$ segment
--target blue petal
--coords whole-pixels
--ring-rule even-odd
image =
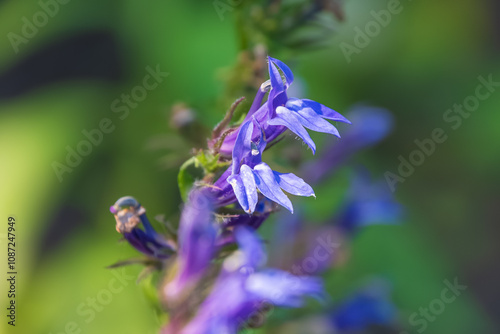
[[[277,90],[279,92],[286,90],[283,84],[283,80],[281,75],[276,66],[272,61],[268,61],[268,66],[269,74],[271,82],[271,86],[273,90]]]
[[[253,213],[255,209],[256,205],[258,201],[258,195],[256,189],[256,184],[254,175],[251,168],[247,165],[243,164],[240,171],[240,176],[244,186],[249,207],[248,212]]]
[[[292,173],[285,174],[273,171],[277,182],[282,189],[291,194],[299,196],[315,196],[314,192],[311,186],[304,181],[303,179],[298,177]]]
[[[148,243],[150,240],[144,231],[138,228],[134,228],[131,232],[127,232],[123,233],[124,238],[135,248],[139,251],[147,255],[161,257],[161,252],[157,251],[157,248]]]
[[[255,178],[250,168],[246,165],[242,165],[241,169],[240,174],[230,175],[227,180],[231,185],[238,201],[244,211],[251,213],[255,210],[255,208],[258,198],[256,187]]]
[[[306,99],[302,99],[302,101],[306,107],[308,107],[312,109],[318,114],[325,118],[336,121],[344,122],[345,123],[350,124],[352,123],[339,113],[315,101]]]
[[[215,243],[217,232],[212,220],[212,210],[213,204],[210,198],[207,197],[205,193],[199,190],[193,190],[189,196],[189,200],[182,212],[180,220],[178,237],[179,247],[178,256],[179,270],[173,280],[165,286],[165,293],[172,298],[176,298],[184,292],[186,287],[190,286],[199,280],[205,271],[209,267],[216,249]]]
[[[310,108],[304,108],[297,111],[297,113],[300,117],[298,118],[301,123],[304,127],[308,128],[314,131],[332,134],[340,138],[340,135],[337,129],[331,124],[325,120],[312,109]]]
[[[291,202],[281,189],[279,185],[276,181],[274,174],[270,167],[265,163],[261,163],[254,167],[254,175],[257,175],[256,179],[257,187],[263,195],[288,209],[289,211],[293,213],[293,207]]]
[[[259,122],[254,118],[253,120],[257,126],[258,129],[260,133],[259,141],[258,142],[257,147],[261,154],[263,152],[267,144],[267,142],[264,137],[265,135],[265,133]]]
[[[245,286],[248,291],[265,300],[269,300],[273,304],[278,306],[293,307],[298,307],[302,306],[304,297],[313,297],[320,298],[325,296],[322,282],[320,278],[303,276],[299,277],[293,275],[287,272],[275,269],[267,269],[251,275],[247,280]]]
[[[186,270],[193,274],[203,271],[208,265],[211,260],[211,254],[215,251],[214,242],[217,233],[212,221],[212,204],[211,199],[206,196],[202,191],[197,190],[191,192],[188,202],[182,212],[179,225],[179,242],[180,246],[179,253],[185,260]]]
[[[275,111],[273,107],[274,101],[277,97],[286,91],[286,89],[283,83],[283,80],[280,73],[276,67],[276,66],[272,61],[268,61],[268,65],[269,73],[271,84],[271,89],[268,96],[267,106],[269,111],[268,112],[268,117],[273,118],[275,114]]]
[[[261,267],[265,264],[267,260],[267,256],[262,241],[254,230],[244,226],[240,226],[235,229],[235,234],[236,240],[240,249],[243,253],[245,257],[245,266],[255,269]]]
[[[286,79],[287,86],[290,86],[294,79],[294,77],[292,72],[288,66],[280,60],[270,57],[267,58],[272,62],[275,63],[284,74]]]
[[[232,174],[238,174],[241,162],[241,161],[251,150],[251,141],[253,130],[253,123],[251,120],[246,122],[241,125],[236,139],[232,153],[232,158],[233,162],[232,167]]]
[[[277,113],[275,118],[268,120],[268,124],[273,125],[278,125],[285,126],[301,138],[312,150],[314,155],[316,149],[315,144],[301,123],[298,118],[299,117],[295,112],[288,109],[284,107],[278,107],[276,110]]]
[[[234,273],[228,275],[223,273],[218,278],[208,297],[203,301],[195,315],[185,327],[180,331],[177,329],[167,333],[171,334],[175,333],[190,334],[222,334],[237,333],[238,329],[255,310],[254,301],[244,289],[245,276]]]

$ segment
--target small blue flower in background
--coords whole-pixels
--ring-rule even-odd
[[[149,256],[161,259],[169,257],[176,249],[161,235],[156,232],[149,221],[146,215],[146,210],[132,196],[125,196],[116,201],[114,205],[110,207],[110,211],[115,216],[116,222],[116,230],[123,235],[126,240],[135,248],[139,251]],[[142,223],[144,230],[138,226]]]
[[[237,227],[234,233],[240,249],[224,261],[222,270],[210,294],[200,307],[198,312],[194,317],[180,333],[185,334],[206,334],[235,333],[253,317],[261,316],[270,307],[278,306],[291,307],[299,307],[303,305],[304,297],[311,297],[322,298],[324,294],[322,282],[319,278],[294,276],[284,271],[272,269],[262,269],[267,257],[260,240],[253,230],[245,227]]]
[[[258,197],[257,188],[265,196],[269,199],[285,207],[291,212],[293,212],[293,206],[287,196],[283,193],[282,189],[292,194],[300,196],[314,196],[314,192],[311,187],[300,178],[291,173],[285,174],[273,171],[266,163],[262,162],[262,153],[265,148],[266,144],[261,127],[255,120],[251,120],[242,125],[238,134],[233,151],[232,173],[227,179],[232,187],[240,205],[247,213],[253,213],[258,201]],[[254,122],[256,123],[260,137],[257,143],[252,142],[253,127]]]
[[[301,211],[293,216],[286,212],[281,212],[277,221],[274,242],[273,259],[292,266],[301,264],[306,259],[314,255],[319,238],[329,237],[339,245],[331,255],[324,261],[318,261],[315,270],[309,270],[307,274],[318,274],[343,262],[347,250],[340,246],[350,239],[364,226],[376,224],[399,224],[404,212],[401,205],[395,201],[385,182],[371,179],[367,171],[357,167],[351,179],[351,186],[338,212],[322,224],[323,228],[318,228],[309,235],[305,234],[305,223],[307,219]],[[319,159],[306,165],[301,172],[313,185],[330,176],[346,163],[352,153],[377,143],[383,139],[389,134],[393,124],[393,118],[391,113],[385,109],[362,105],[358,105],[348,114],[349,119],[353,120],[353,125],[349,126],[344,133],[343,140],[328,146],[323,150]],[[304,256],[300,259],[290,258],[295,245],[305,245],[307,250]]]
[[[364,105],[355,105],[347,115],[353,124],[343,131],[342,140],[325,146],[317,160],[304,165],[301,174],[306,175],[312,184],[319,182],[324,178],[334,173],[340,167],[354,154],[361,150],[374,145],[381,141],[388,136],[392,129],[394,121],[391,113],[387,110],[382,108]]]
[[[307,219],[301,212],[293,217],[287,212],[281,213],[275,225],[274,255],[282,262],[288,261],[294,245],[300,245],[307,249],[305,255],[299,259],[292,259],[293,265],[300,267],[308,257],[316,259],[314,269],[308,269],[307,274],[317,275],[337,265],[337,260],[345,257],[343,245],[352,238],[364,227],[371,225],[391,225],[400,224],[404,213],[404,208],[393,197],[387,185],[383,180],[373,181],[366,170],[358,169],[352,177],[350,189],[344,201],[340,206],[338,213],[322,223],[321,228],[309,229],[310,233],[305,233],[304,223]],[[326,256],[322,261],[318,260],[317,252],[318,240],[321,240],[332,247],[330,256]]]
[[[345,298],[336,303],[330,310],[319,314],[301,317],[277,329],[272,333],[295,334],[357,334],[380,333],[408,333],[403,331],[399,322],[399,312],[391,297],[391,286],[389,282],[383,279],[378,278],[371,278],[367,284],[358,288],[352,293]]]
[[[336,220],[338,226],[348,233],[352,233],[365,226],[376,224],[396,224],[400,223],[404,212],[403,207],[394,199],[392,194],[386,183],[382,180],[372,181],[368,172],[362,169],[358,169],[352,181],[350,189],[347,196],[347,199]]]
[[[369,284],[347,298],[339,304],[331,314],[331,319],[335,328],[342,332],[348,332],[365,330],[374,325],[385,326],[392,326],[396,322],[397,316],[397,309],[390,299],[390,289],[384,282],[378,281],[374,281]]]

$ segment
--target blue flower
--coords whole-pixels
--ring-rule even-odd
[[[363,105],[356,105],[348,114],[349,119],[353,121],[353,125],[347,128],[343,133],[342,140],[325,146],[317,160],[306,164],[302,171],[303,175],[308,175],[309,180],[313,183],[319,182],[325,177],[334,173],[340,167],[354,154],[368,147],[376,144],[385,138],[391,132],[393,125],[393,116],[388,110],[376,107]]]
[[[146,255],[161,259],[169,257],[175,250],[173,246],[161,235],[156,232],[149,221],[146,215],[146,210],[132,196],[126,196],[117,200],[114,205],[110,207],[111,214],[113,212],[116,222],[116,230],[123,235],[126,240],[135,248]],[[138,226],[142,223],[144,230]]]
[[[185,334],[206,334],[235,333],[253,317],[262,316],[269,307],[279,306],[288,307],[301,307],[305,296],[321,298],[324,294],[323,287],[320,278],[294,276],[286,272],[273,269],[261,269],[267,258],[262,243],[253,230],[245,227],[239,227],[234,231],[240,249],[224,261],[222,270],[210,294],[200,307],[196,315],[180,333]]]
[[[233,173],[226,179],[232,187],[235,195],[239,203],[244,210],[249,213],[253,213],[258,201],[258,197],[257,188],[267,198],[285,207],[291,212],[293,212],[293,207],[291,202],[287,196],[283,193],[283,190],[295,195],[302,196],[314,196],[314,192],[310,186],[302,179],[291,173],[284,174],[272,170],[266,163],[262,162],[262,153],[267,144],[264,138],[263,131],[258,122],[254,120],[250,120],[242,125],[236,139],[232,155],[233,161],[231,168]],[[254,122],[257,126],[257,132],[261,134],[258,142],[253,142]]]
[[[384,181],[372,181],[367,171],[361,169],[356,171],[346,202],[337,219],[339,227],[349,233],[355,232],[362,227],[375,224],[399,224],[404,212],[403,207],[394,199],[392,194]]]
[[[285,92],[292,83],[294,79],[293,74],[289,67],[278,59],[268,57],[268,68],[270,77],[271,87],[267,104],[267,117],[266,124],[276,127],[286,127],[302,139],[312,150],[315,154],[316,146],[305,128],[315,131],[332,134],[340,138],[339,131],[325,119],[351,124],[347,119],[337,112],[317,102],[306,99],[289,98]]]
[[[250,109],[243,122],[235,131],[226,135],[219,150],[220,154],[227,155],[231,154],[233,162],[231,167],[214,183],[213,192],[217,206],[224,206],[238,201],[241,207],[248,213],[253,213],[258,199],[257,189],[266,197],[293,212],[293,207],[290,201],[283,191],[300,196],[314,196],[312,188],[300,178],[291,173],[283,174],[272,170],[266,163],[262,162],[262,153],[267,143],[271,142],[288,129],[301,138],[315,153],[316,147],[306,128],[315,131],[329,133],[339,137],[339,132],[328,120],[350,123],[347,119],[335,111],[315,101],[304,99],[288,98],[287,91],[294,79],[293,74],[289,67],[278,59],[268,57],[268,66],[270,79],[261,86]],[[269,90],[268,101],[262,105],[262,101],[267,90]]]
[[[343,332],[360,331],[365,330],[374,325],[383,325],[388,326],[393,325],[397,317],[397,310],[394,304],[391,302],[389,292],[387,288],[373,283],[349,297],[338,306],[331,315],[335,328]]]
[[[268,69],[270,78],[269,82],[264,83],[259,90],[251,107],[244,121],[244,124],[253,118],[257,120],[263,128],[266,138],[270,142],[283,133],[287,128],[301,138],[312,150],[314,154],[316,149],[315,144],[307,132],[306,128],[314,131],[332,134],[340,138],[339,133],[335,127],[326,120],[330,120],[342,122],[350,124],[350,121],[337,112],[317,102],[307,99],[288,98],[287,90],[293,82],[294,78],[292,72],[288,66],[280,60],[268,56]],[[220,153],[230,153],[234,146],[237,135],[236,131],[226,137],[220,149]],[[261,105],[265,91],[270,88],[267,102]],[[254,134],[252,140],[257,140],[259,134]]]

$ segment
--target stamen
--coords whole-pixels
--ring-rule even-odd
[[[272,81],[268,80],[263,83],[262,83],[260,87],[260,91],[264,92],[264,93],[269,91],[271,87],[271,82]]]

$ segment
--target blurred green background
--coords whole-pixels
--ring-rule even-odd
[[[178,164],[169,160],[166,168],[165,155],[176,151],[169,123],[171,105],[182,100],[190,105],[205,125],[214,126],[229,106],[217,104],[225,89],[220,70],[234,65],[239,50],[233,10],[225,13],[222,20],[211,1],[120,1],[74,0],[58,5],[58,10],[34,35],[13,47],[11,32],[21,35],[25,17],[30,19],[42,9],[38,1],[0,1],[0,154],[1,262],[2,273],[6,271],[7,215],[16,215],[17,280],[17,327],[6,325],[7,285],[5,278],[0,279],[1,333],[71,333],[77,328],[83,333],[157,333],[162,323],[135,280],[141,268],[133,266],[114,272],[104,267],[138,254],[125,243],[120,243],[109,208],[119,196],[132,195],[140,200],[152,217],[161,214],[172,220],[178,213],[181,201],[176,182]],[[347,63],[339,44],[354,44],[355,29],[374,19],[369,12],[387,8],[387,1],[346,0],[344,5],[345,21],[336,25],[326,48],[304,52],[271,55],[289,63],[310,97],[343,113],[354,103],[363,102],[390,109],[397,119],[394,131],[381,145],[357,155],[356,160],[368,166],[375,177],[382,178],[386,171],[397,172],[399,155],[406,157],[416,148],[414,140],[429,138],[434,128],[443,128],[449,137],[404,183],[398,184],[395,196],[409,211],[402,226],[375,226],[365,229],[354,242],[349,263],[327,275],[328,290],[334,299],[341,298],[365,277],[378,274],[394,282],[394,301],[401,312],[401,325],[412,332],[407,316],[439,297],[445,279],[467,285],[467,290],[429,325],[424,333],[498,333],[500,315],[500,270],[498,266],[500,138],[498,131],[500,92],[493,92],[455,131],[442,119],[445,111],[474,93],[480,76],[500,80],[500,47],[499,6],[495,0],[433,0],[402,1],[402,11]],[[61,183],[53,169],[53,161],[65,163],[68,146],[74,149],[85,138],[81,131],[96,129],[103,118],[109,118],[115,127],[72,171],[63,174]],[[123,119],[111,109],[113,101],[142,83],[148,66],[170,74]],[[332,202],[323,200],[337,184],[333,181],[317,188],[318,200],[313,205],[327,211]]]

